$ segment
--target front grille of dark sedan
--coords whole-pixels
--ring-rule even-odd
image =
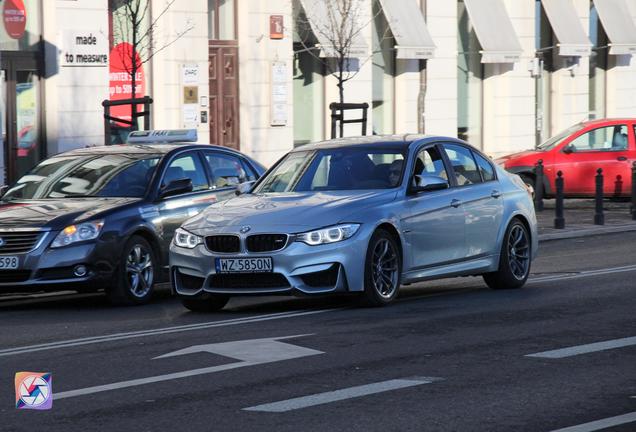
[[[0,239],[2,239],[0,247],[0,255],[17,254],[25,253],[31,251],[36,245],[42,233],[37,231],[31,231],[27,232],[0,232]]]
[[[286,277],[279,273],[245,273],[243,274],[218,274],[211,276],[209,284],[211,288],[230,289],[285,288],[290,286],[289,282]]]
[[[207,248],[212,252],[225,253],[235,253],[240,252],[240,240],[238,236],[234,235],[212,235],[205,238]]]
[[[284,248],[287,242],[287,234],[255,234],[247,237],[246,242],[246,247],[249,252],[265,252],[276,251]]]

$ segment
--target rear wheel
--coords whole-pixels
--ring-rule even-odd
[[[363,299],[365,304],[371,306],[381,306],[386,305],[393,301],[397,295],[399,290],[401,270],[402,263],[398,245],[396,241],[392,235],[383,229],[379,229],[372,236],[368,247],[366,256]]]
[[[513,289],[522,287],[525,283],[529,275],[531,262],[531,243],[528,231],[524,224],[515,218],[509,225],[504,236],[501,252],[498,271],[491,273],[484,274],[483,277],[487,285],[493,289]]]
[[[194,312],[211,312],[220,310],[229,302],[229,296],[206,294],[190,298],[182,297],[181,300],[184,307]]]
[[[117,276],[115,285],[107,289],[106,292],[111,303],[122,305],[135,305],[144,304],[150,301],[153,293],[153,285],[155,280],[156,264],[156,259],[151,246],[147,240],[140,236],[132,236],[124,246],[117,271]]]

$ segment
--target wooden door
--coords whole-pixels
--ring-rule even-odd
[[[210,143],[240,150],[239,135],[239,110],[238,63],[238,47],[218,43],[221,41],[211,41],[209,48],[209,86],[210,92],[209,96],[210,104],[209,120],[210,132]]]

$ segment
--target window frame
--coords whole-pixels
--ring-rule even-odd
[[[579,154],[600,153],[623,152],[629,151],[630,147],[629,134],[630,132],[629,123],[616,123],[607,125],[603,125],[587,129],[585,129],[579,134],[575,136],[568,140],[566,144],[560,149],[560,152],[566,154]],[[626,147],[623,149],[612,149],[611,147],[606,149],[581,149],[575,148],[572,152],[566,153],[565,148],[571,148],[572,143],[582,136],[590,133],[599,129],[612,128],[616,128],[617,126],[626,127],[627,137],[628,141]],[[612,139],[613,141],[613,134]]]
[[[482,173],[480,168],[474,155],[476,150],[473,149],[469,146],[462,143],[451,141],[446,141],[438,143],[442,151],[442,155],[445,160],[450,168],[450,172],[452,173],[452,178],[451,187],[463,188],[472,186],[476,186],[490,182],[484,181]],[[454,167],[451,160],[446,152],[445,145],[452,145],[457,146],[463,148],[468,151],[477,169],[479,175],[480,181],[479,183],[473,183],[461,185],[458,184]],[[490,181],[496,181],[497,179],[496,171],[494,168],[495,179]],[[488,162],[488,158],[482,154],[482,158],[483,156]],[[492,162],[491,165],[492,168]]]
[[[256,171],[252,169],[243,157],[227,152],[210,149],[201,149],[201,159],[203,160],[204,166],[209,182],[209,190],[221,191],[229,189],[236,189],[236,185],[230,185],[223,187],[216,187],[216,179],[207,160],[206,154],[217,155],[222,155],[222,156],[235,158],[240,165],[247,176],[244,182],[238,182],[241,184],[250,181],[248,179],[249,175],[246,168],[248,168],[252,171],[255,178],[258,179],[258,175]]]
[[[176,160],[191,153],[195,159],[198,158],[199,162],[203,167],[203,172],[207,182],[207,188],[193,191],[182,194],[175,195],[165,198],[167,199],[186,196],[192,194],[197,194],[210,191],[211,184],[211,180],[206,167],[206,163],[203,158],[200,151],[197,149],[186,149],[170,156],[168,160],[166,160],[164,166],[162,167],[161,174],[158,180],[156,196],[160,198],[164,178],[170,165]]]

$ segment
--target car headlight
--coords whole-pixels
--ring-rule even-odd
[[[350,238],[356,233],[360,226],[360,224],[343,224],[303,233],[297,234],[295,240],[305,243],[312,246],[316,245],[334,243]]]
[[[175,245],[181,247],[191,249],[195,248],[198,245],[202,243],[202,238],[185,230],[181,228],[179,228],[175,231],[174,240]]]
[[[96,239],[99,235],[104,225],[104,220],[98,220],[96,221],[86,222],[74,225],[70,225],[64,228],[55,238],[51,245],[52,248],[63,247],[78,242]]]

